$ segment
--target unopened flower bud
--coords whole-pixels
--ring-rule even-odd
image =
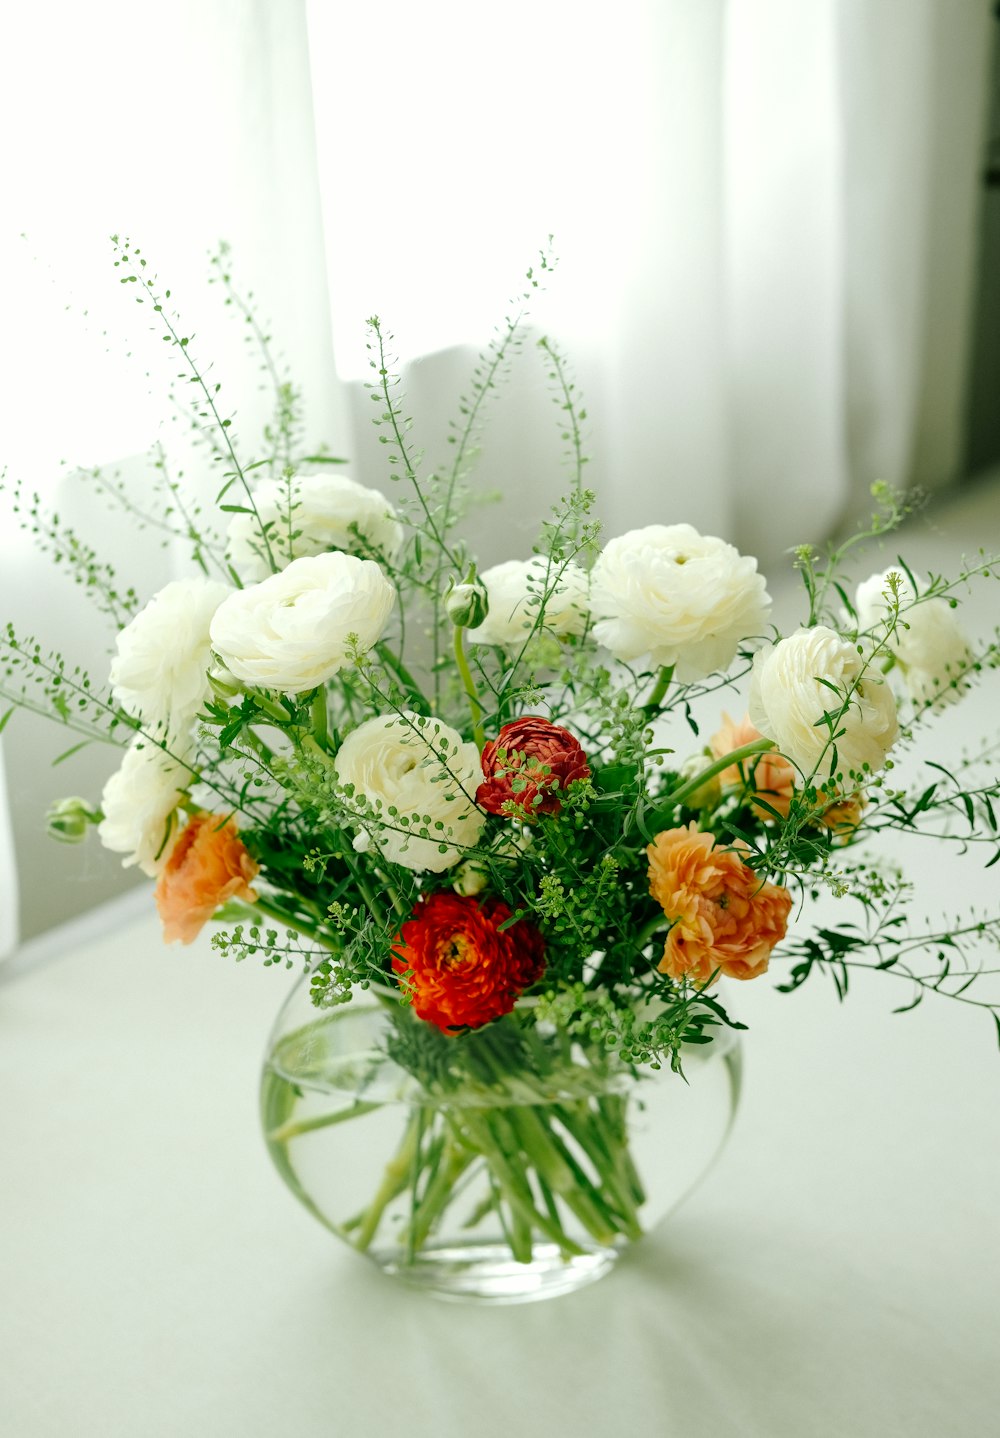
[[[79,843],[84,839],[89,825],[100,822],[102,815],[91,808],[84,799],[77,797],[70,797],[55,802],[48,811],[46,818],[47,831],[50,837],[64,843]]]
[[[212,694],[218,699],[227,704],[241,693],[241,687],[233,675],[225,665],[217,662],[212,665],[207,674],[208,681]]]
[[[465,861],[455,872],[455,879],[452,887],[456,893],[465,897],[473,897],[485,890],[488,880],[488,875],[486,870],[472,861]]]
[[[455,627],[472,630],[481,626],[485,620],[489,611],[489,602],[486,587],[476,574],[476,567],[472,564],[464,581],[456,584],[453,579],[445,596],[445,603],[448,616]]]

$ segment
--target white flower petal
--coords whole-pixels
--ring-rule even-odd
[[[912,698],[919,703],[945,704],[957,700],[969,688],[965,674],[974,657],[955,611],[944,597],[931,598],[915,604],[911,585],[903,573],[897,569],[899,603],[904,609],[888,642],[888,650],[894,656]],[[872,576],[857,587],[855,604],[860,630],[877,629],[893,610],[888,581],[890,570]]]
[[[559,566],[551,565],[545,557],[537,555],[526,561],[508,561],[488,569],[479,576],[487,591],[490,611],[483,623],[468,632],[469,642],[511,648],[524,644],[536,622],[542,596],[546,594],[543,632],[558,637],[582,633],[586,625],[588,613],[588,580],[585,570],[571,561]]]
[[[167,852],[167,827],[185,789],[192,781],[193,775],[187,766],[146,739],[139,738],[126,751],[121,766],[105,785],[101,805],[104,817],[97,830],[104,848],[124,854],[123,867],[137,865],[151,878],[163,867]]]
[[[735,656],[741,640],[762,634],[771,603],[755,561],[718,538],[700,535],[691,525],[681,524],[670,526],[654,525],[629,532],[609,542],[591,572],[591,601],[595,638],[617,658],[629,662],[648,656],[650,667],[672,666],[679,681],[692,682],[725,668]]]
[[[211,625],[212,644],[232,674],[246,684],[292,694],[304,692],[326,681],[350,660],[348,637],[354,635],[362,652],[374,646],[386,629],[395,601],[395,591],[375,561],[363,560],[338,551],[294,560],[287,568],[255,585],[233,592],[217,611]]]
[[[233,591],[223,583],[197,578],[175,581],[166,585],[118,635],[116,656],[111,665],[110,680],[115,699],[131,713],[142,719],[147,728],[180,729],[193,718],[209,692],[207,673],[211,660],[210,624],[217,608]]]
[[[283,480],[265,480],[252,491],[257,514],[234,514],[227,530],[227,558],[244,581],[257,582],[273,573],[261,532],[262,522],[268,529],[271,557],[280,569],[293,560],[337,549],[356,554],[376,550],[390,563],[396,562],[406,537],[393,507],[385,496],[339,473],[297,474],[289,485]],[[289,495],[293,506],[289,517]]]
[[[808,777],[830,778],[832,757],[831,732],[822,715],[841,708],[830,684],[846,699],[850,694],[849,705],[836,723],[837,776],[858,778],[881,769],[898,732],[895,700],[890,687],[868,667],[855,646],[824,625],[798,631],[755,655],[748,705],[750,722]]]
[[[380,813],[389,827],[362,830],[354,840],[354,848],[364,852],[374,843],[389,861],[417,871],[443,872],[461,859],[460,848],[475,846],[486,820],[486,814],[475,806],[474,795],[483,778],[478,748],[441,721],[404,711],[402,715],[379,716],[363,723],[344,740],[334,762],[340,783],[350,786]],[[421,837],[425,814],[430,816],[429,831],[441,837]],[[405,827],[399,822],[404,816],[411,822]],[[390,807],[398,812],[390,817]]]

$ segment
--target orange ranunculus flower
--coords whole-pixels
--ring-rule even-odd
[[[465,1027],[475,1029],[511,1011],[519,995],[541,977],[545,967],[544,944],[540,932],[523,919],[511,924],[512,910],[501,900],[491,896],[481,903],[476,898],[439,891],[419,900],[396,940],[392,968],[406,983],[417,1016],[446,1032]]]
[[[791,763],[780,753],[769,751],[758,756],[730,766],[719,774],[719,782],[724,789],[747,789],[750,802],[758,797],[784,818],[788,816],[794,790],[795,770]],[[746,716],[737,724],[723,711],[721,729],[708,741],[715,758],[721,758],[734,750],[763,737]],[[773,818],[768,809],[760,807],[760,816],[766,819]]]
[[[672,923],[658,970],[678,979],[685,975],[703,986],[717,969],[731,978],[751,979],[766,971],[771,951],[785,935],[792,898],[786,888],[760,880],[733,849],[715,848],[713,836],[691,825],[660,833],[648,848],[650,891]]]
[[[203,812],[191,817],[174,842],[156,886],[155,897],[162,923],[165,942],[191,943],[219,906],[233,897],[253,903],[258,895],[249,885],[260,869],[246,850],[231,818]]]

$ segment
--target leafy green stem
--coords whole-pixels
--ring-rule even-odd
[[[465,630],[460,626],[455,626],[453,642],[456,663],[469,704],[474,740],[481,751],[485,743],[485,733],[482,721],[483,712],[465,650]]]

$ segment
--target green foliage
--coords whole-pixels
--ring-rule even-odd
[[[304,959],[307,963],[315,957],[317,949],[302,946],[300,933],[286,928],[284,938],[280,940],[277,928],[263,928],[257,924],[238,924],[231,930],[221,930],[212,935],[211,946],[225,956],[240,962],[250,957],[261,957],[265,967],[281,964],[289,970]]]
[[[877,485],[873,518],[840,545],[795,550],[812,624],[828,624],[857,648],[864,662],[852,683],[825,682],[822,754],[782,807],[757,789],[771,745],[764,739],[719,756],[699,733],[701,719],[750,672],[756,640],[748,640],[727,670],[695,683],[678,681],[672,669],[610,662],[585,620],[580,633],[562,635],[549,613],[571,564],[590,570],[601,546],[586,452],[587,411],[564,354],[547,336],[526,348],[529,309],[555,264],[548,250],[532,267],[474,368],[447,436],[447,462],[434,466],[418,443],[388,329],[376,315],[369,322],[370,399],[393,502],[407,534],[400,556],[383,554],[353,526],[352,551],[378,562],[398,595],[393,621],[370,652],[355,645],[339,674],[313,692],[290,695],[241,683],[217,665],[190,735],[150,733],[84,672],[9,627],[0,638],[0,699],[13,706],[56,719],[79,739],[183,749],[182,809],[232,815],[259,870],[257,906],[212,940],[229,957],[312,965],[311,994],[318,1008],[338,1006],[369,985],[399,1002],[393,1057],[423,1082],[445,1086],[463,1076],[494,1087],[503,1071],[559,1072],[579,1044],[595,1063],[683,1067],[684,1053],[733,1024],[710,989],[658,973],[666,933],[684,916],[666,913],[650,896],[648,846],[664,831],[694,824],[766,882],[785,884],[801,904],[822,890],[859,904],[863,921],[794,934],[783,946],[792,990],[816,973],[830,976],[842,997],[856,967],[907,979],[918,1002],[931,992],[1000,1013],[1000,1006],[967,996],[1000,921],[989,915],[915,933],[903,922],[906,889],[895,875],[855,857],[858,846],[886,831],[927,836],[995,864],[1000,857],[1000,790],[993,749],[967,759],[937,758],[901,785],[890,761],[883,772],[850,774],[837,755],[845,726],[867,683],[883,680],[897,663],[898,637],[931,600],[955,604],[971,579],[1000,579],[998,559],[982,553],[953,577],[936,574],[919,583],[900,557],[879,622],[863,629],[851,602],[847,569],[864,543],[889,534],[914,504]],[[239,587],[223,532],[234,514],[244,517],[264,571],[280,571],[297,552],[305,524],[296,475],[342,460],[306,447],[301,394],[250,294],[238,287],[225,244],[211,257],[212,281],[254,355],[271,413],[256,443],[235,433],[235,411],[138,246],[114,236],[114,261],[125,293],[145,307],[176,365],[170,399],[218,481],[214,515],[207,515],[159,443],[152,451],[146,493],[134,496],[117,475],[94,469],[82,477],[101,497],[169,544],[184,544],[200,571]],[[566,491],[541,526],[523,603],[527,622],[520,644],[509,649],[465,642],[489,604],[461,525],[470,501],[469,478],[489,411],[521,351],[537,363],[553,399],[567,475]],[[392,970],[393,945],[420,898],[453,889],[499,899],[544,937],[546,974],[511,1016],[472,1035],[444,1037],[405,1007],[410,987]],[[585,749],[590,777],[559,790],[547,762],[526,749],[498,753],[515,798],[504,814],[485,817],[475,843],[458,843],[447,820],[342,781],[337,760],[345,739],[368,719],[393,715],[418,735],[431,717],[458,736],[434,742],[435,780],[460,799],[460,750],[496,737],[505,723],[530,713],[566,727]],[[131,621],[143,602],[63,519],[14,485],[15,517],[119,629]],[[386,857],[389,837],[457,849],[456,863],[434,873]],[[1000,635],[958,657],[946,681],[956,695],[1000,662]],[[78,802],[53,818],[62,837],[75,839],[100,818],[100,806]],[[897,752],[904,757],[937,705],[937,693],[905,712]],[[259,511],[254,495],[264,477],[283,495],[276,518]],[[541,812],[543,795],[558,798],[556,812]]]
[[[730,1018],[720,1003],[705,991],[686,986],[648,989],[639,1004],[621,994],[577,981],[558,990],[548,989],[539,998],[538,1017],[592,1046],[616,1055],[621,1062],[631,1066],[648,1064],[656,1070],[666,1063],[675,1072],[683,1074],[684,1046],[696,1046],[711,1042],[715,1030],[721,1026],[742,1030],[746,1026]]]
[[[11,492],[11,510],[21,528],[31,535],[36,547],[50,558],[54,565],[68,573],[95,605],[119,628],[127,624],[139,609],[139,601],[134,588],[120,585],[112,565],[101,561],[93,548],[78,537],[75,531],[56,512],[47,512],[37,492],[26,496],[20,483],[14,483]],[[0,492],[6,487],[0,483]]]

